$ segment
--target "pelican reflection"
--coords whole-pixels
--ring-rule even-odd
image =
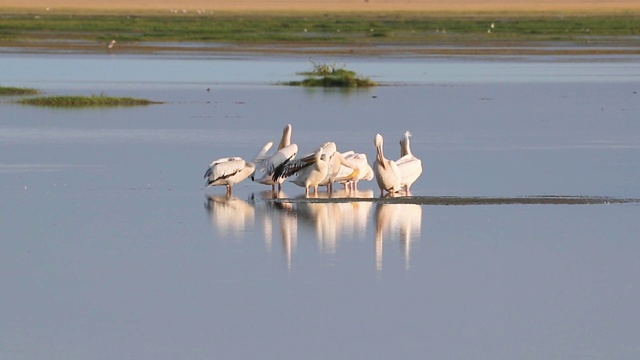
[[[220,235],[224,235],[241,233],[248,227],[253,226],[255,215],[255,208],[246,202],[238,198],[231,196],[211,195],[207,195],[207,199],[205,203],[205,207],[215,228]]]
[[[261,224],[267,249],[270,253],[273,250],[274,232],[278,232],[281,239],[283,253],[288,270],[290,270],[292,265],[293,257],[297,243],[297,223],[296,214],[293,206],[290,202],[271,201],[275,199],[288,197],[283,191],[265,191],[257,194],[253,193],[250,202],[256,210],[257,223]]]
[[[374,198],[374,190],[357,191],[349,190],[330,193],[319,192],[317,200],[310,201],[304,197],[290,199],[282,192],[265,191],[251,194],[247,202],[231,196],[208,195],[206,203],[206,208],[213,226],[219,234],[238,239],[252,237],[263,238],[267,252],[281,252],[288,270],[294,265],[299,240],[307,244],[316,242],[320,254],[333,254],[339,251],[341,242],[359,240],[368,242],[372,233],[375,233],[375,261],[377,271],[382,270],[384,247],[390,244],[399,244],[402,251],[406,269],[410,268],[410,253],[413,242],[420,238],[422,215],[422,206],[415,204],[386,204],[364,199]],[[371,218],[375,219],[372,227],[369,222]],[[330,197],[338,200],[322,200]],[[347,197],[353,197],[351,202]]]
[[[377,204],[375,212],[376,229],[375,246],[376,267],[378,271],[382,270],[383,264],[384,236],[399,240],[405,261],[405,269],[409,270],[410,264],[410,254],[412,242],[420,238],[421,225],[422,219],[422,209],[421,205],[413,204]]]
[[[351,239],[364,238],[366,233],[366,223],[372,206],[372,202],[361,202],[355,201],[337,202],[306,202],[302,201],[296,203],[296,211],[301,224],[313,230],[316,236],[318,246],[322,253],[331,254],[337,252],[338,239]],[[340,190],[332,193],[326,192],[318,194],[318,198],[373,198],[373,191],[352,191]]]

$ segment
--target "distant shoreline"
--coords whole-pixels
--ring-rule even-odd
[[[525,13],[615,13],[640,12],[640,0],[612,0],[608,1],[594,0],[538,0],[534,1],[516,0],[268,0],[129,0],[113,0],[107,1],[85,0],[4,0],[0,6],[0,12],[21,11],[106,12],[126,12],[175,11],[186,12],[209,11],[251,12],[262,11],[293,12],[370,12],[413,11],[435,13],[451,13],[455,14],[466,13],[510,12]]]
[[[100,53],[108,51],[137,54],[182,53],[227,55],[256,53],[276,55],[307,54],[311,48],[313,53],[328,55],[361,56],[393,56],[562,55],[640,55],[637,40],[640,17],[640,0],[537,0],[533,2],[525,0],[229,0],[4,0],[0,6],[0,16],[5,18],[5,28],[10,30],[5,38],[0,40],[2,52],[37,52]],[[413,31],[411,21],[418,17],[419,22],[429,21],[431,27]],[[340,31],[339,27],[330,27],[342,23],[350,24],[355,30]],[[135,26],[123,25],[119,18],[113,21],[114,17],[127,16],[122,21],[136,21]],[[228,31],[241,22],[243,32]],[[118,44],[112,49],[106,45],[116,40]],[[492,28],[473,27],[479,23]],[[502,28],[502,20],[511,26]],[[215,48],[206,44],[216,43]]]

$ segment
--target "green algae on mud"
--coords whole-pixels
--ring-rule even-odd
[[[8,87],[0,86],[0,96],[2,95],[7,96],[28,95],[35,95],[40,93],[40,91],[36,89],[31,88],[17,87]]]
[[[140,106],[156,104],[161,104],[161,102],[157,102],[145,99],[141,99],[126,97],[113,97],[101,95],[94,95],[92,96],[53,96],[26,98],[18,101],[18,103],[26,105],[57,107],[95,107],[118,106]]]

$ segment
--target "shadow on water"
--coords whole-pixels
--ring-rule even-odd
[[[334,196],[329,198],[297,198],[293,199],[283,198],[274,198],[273,202],[286,202],[295,203],[299,202],[324,203],[355,202],[354,201],[372,202],[380,204],[408,204],[437,206],[454,205],[462,206],[477,205],[579,205],[640,203],[640,199],[630,198],[623,198],[592,196],[554,196],[543,195],[539,196],[509,197],[482,197],[434,196],[404,196],[373,198],[345,197]]]
[[[285,193],[268,191],[253,193],[247,201],[232,196],[216,195],[207,195],[205,205],[214,229],[221,236],[241,239],[248,231],[261,233],[268,249],[272,251],[274,240],[279,235],[287,266],[291,270],[292,259],[299,238],[315,237],[320,253],[331,254],[336,253],[340,242],[365,239],[372,235],[367,233],[368,229],[373,229],[375,242],[375,261],[377,270],[382,271],[385,240],[398,243],[405,262],[405,270],[409,270],[412,244],[421,238],[422,211],[424,206],[519,205],[583,205],[606,204],[639,204],[640,199],[629,199],[605,197],[569,196],[489,197],[419,196],[407,196],[376,198],[372,190],[349,192],[342,190],[330,194],[321,192],[318,197],[308,198],[303,196],[291,198]],[[369,221],[375,222],[369,227]]]

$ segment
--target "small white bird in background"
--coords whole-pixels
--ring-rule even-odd
[[[399,170],[401,186],[404,188],[408,195],[409,193],[411,185],[418,179],[422,172],[422,167],[421,160],[413,155],[410,148],[410,139],[411,133],[406,130],[404,137],[400,142],[401,154],[401,158],[396,161],[397,166]]]
[[[226,195],[231,196],[233,186],[249,177],[255,170],[255,164],[246,161],[239,157],[231,157],[216,160],[211,163],[204,176],[207,181],[206,183],[207,187],[212,186],[226,186]]]
[[[112,49],[115,45],[116,44],[116,40],[111,40],[108,45],[108,47],[107,45],[108,49]]]
[[[383,138],[380,134],[376,134],[375,141],[374,140],[377,152],[376,160],[374,161],[373,170],[376,180],[380,189],[380,196],[383,196],[385,190],[391,195],[401,190],[400,176],[400,172],[397,165],[394,161],[385,158],[383,152]]]

